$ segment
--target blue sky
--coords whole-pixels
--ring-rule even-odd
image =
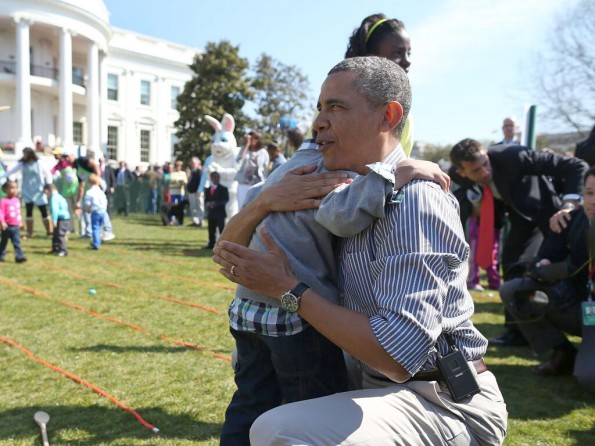
[[[349,36],[365,16],[380,12],[403,21],[411,37],[412,47],[412,65],[409,72],[413,90],[413,104],[414,136],[416,140],[440,144],[450,144],[467,137],[483,140],[500,140],[502,119],[509,115],[517,116],[522,124],[525,109],[530,104],[539,104],[528,88],[530,78],[535,69],[535,51],[547,48],[547,37],[556,16],[572,5],[577,0],[357,0],[305,0],[289,2],[274,0],[231,0],[223,1],[183,0],[103,0],[110,13],[110,23],[117,27],[201,49],[208,43],[225,39],[240,47],[240,55],[253,63],[263,51],[285,64],[297,66],[310,79],[313,101],[317,97],[320,86],[330,68],[343,58]],[[552,131],[538,118],[537,133]]]

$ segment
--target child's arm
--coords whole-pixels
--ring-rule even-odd
[[[376,219],[384,217],[384,206],[388,198],[397,190],[413,179],[424,179],[436,182],[447,192],[451,183],[449,177],[441,171],[437,164],[422,160],[407,159],[398,163],[394,169],[392,165],[381,163],[375,163],[367,166],[370,170],[369,174],[357,176],[350,185],[345,185],[338,188],[324,198],[316,215],[316,221],[337,236],[345,238],[359,233],[367,227]]]
[[[387,198],[392,193],[394,186],[394,176],[391,165],[376,163],[370,166],[378,167],[378,170],[372,170],[366,175],[358,175],[351,184],[338,187],[324,198],[316,214],[316,221],[337,236],[345,238],[361,232],[375,220],[384,216],[384,205]]]
[[[85,181],[78,177],[79,183],[77,191],[76,200],[75,210],[81,209],[82,205],[81,207],[82,202],[85,198]]]
[[[1,199],[0,202],[0,225],[2,229],[2,231],[6,230],[7,226],[5,219],[4,204]]]
[[[89,192],[88,190],[87,192],[84,196],[83,201],[83,206],[84,210],[86,213],[90,213],[91,211],[91,207],[93,200],[93,198]]]
[[[50,197],[49,201],[50,213],[53,223],[55,226],[57,223],[58,217],[60,209],[59,205],[56,200],[55,200]]]
[[[317,174],[312,174],[316,169],[315,165],[296,167],[287,173],[277,184],[264,188],[262,182],[250,188],[246,196],[246,202],[240,211],[227,222],[219,240],[225,240],[246,246],[248,245],[257,226],[272,212],[285,212],[314,209],[319,206],[321,198],[339,185],[352,180],[343,172],[329,172]]]

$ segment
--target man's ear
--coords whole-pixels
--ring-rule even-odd
[[[456,168],[456,172],[460,177],[467,178],[463,170],[459,168]]]
[[[388,132],[393,129],[400,123],[403,118],[403,107],[399,102],[395,101],[391,101],[386,104],[385,108],[384,119],[384,123],[387,127]]]

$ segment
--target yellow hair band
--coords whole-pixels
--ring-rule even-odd
[[[384,18],[375,23],[369,30],[367,34],[365,39],[365,43],[367,43],[370,37],[376,28],[380,25],[389,20],[386,18]]]

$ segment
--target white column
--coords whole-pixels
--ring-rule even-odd
[[[168,147],[163,145],[167,134],[167,129],[165,123],[165,116],[168,109],[164,99],[167,98],[165,81],[165,77],[155,76],[155,88],[156,94],[155,103],[153,107],[157,122],[153,132],[149,159],[151,164],[156,164],[158,159],[158,147]]]
[[[17,107],[17,112],[18,138],[16,144],[17,153],[25,147],[29,146],[32,147],[31,114],[30,70],[30,41],[29,28],[30,24],[28,20],[21,18],[16,22],[16,53]]]
[[[72,82],[72,37],[70,31],[63,28],[60,35],[60,100],[59,133],[61,137],[61,143],[63,147],[70,147],[73,143],[73,105]]]
[[[95,148],[100,148],[99,121],[99,58],[98,47],[95,42],[90,42],[88,50],[87,73],[87,83],[86,87],[87,103],[88,141],[87,142],[88,146]]]
[[[99,134],[101,150],[107,155],[107,106],[106,108],[107,100],[107,80],[106,53],[102,51],[99,58]]]
[[[125,97],[124,101],[125,107],[125,124],[123,128],[123,132],[122,139],[124,142],[121,155],[122,159],[134,164],[138,163],[139,157],[138,153],[140,133],[137,120],[138,113],[137,110],[140,103],[140,99],[138,80],[133,71],[125,71]]]

